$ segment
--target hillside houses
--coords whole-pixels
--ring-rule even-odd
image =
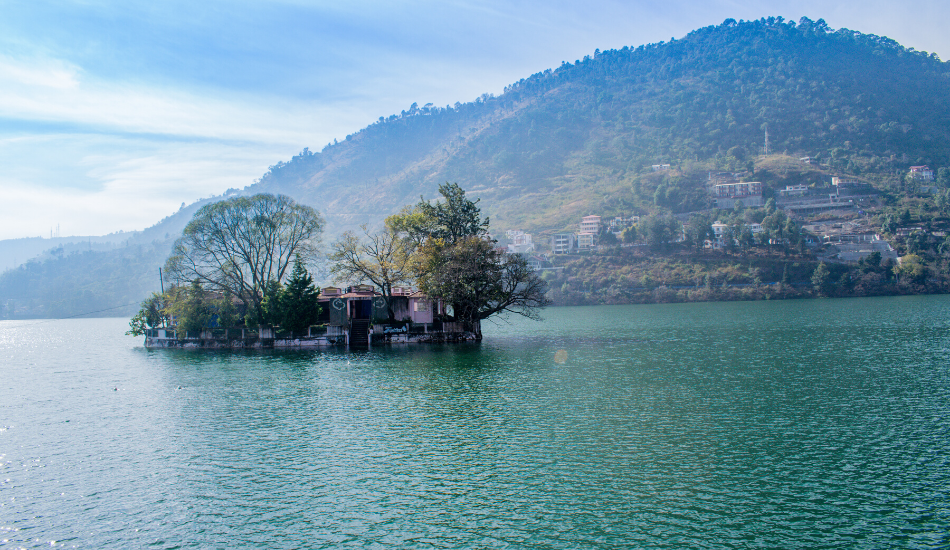
[[[582,218],[578,225],[578,231],[573,233],[563,232],[555,233],[551,238],[551,250],[554,255],[561,255],[589,251],[596,249],[599,243],[599,238],[607,231],[619,238],[624,230],[629,227],[637,224],[640,220],[639,216],[624,217],[618,216],[605,221],[602,216],[594,215],[589,215]]]
[[[711,225],[714,236],[713,240],[706,240],[704,244],[705,248],[722,249],[726,244],[726,229],[731,226],[718,220]],[[753,235],[760,234],[763,230],[761,223],[748,223],[741,226],[750,230]],[[738,242],[737,235],[733,235],[734,242]]]
[[[925,181],[934,181],[934,173],[926,164],[921,166],[911,166],[908,174],[910,178]]]
[[[618,216],[608,221],[608,227],[610,231],[614,233],[619,237],[619,234],[625,229],[631,226],[638,224],[640,220],[640,216],[631,216],[627,218],[620,216]]]
[[[526,233],[520,230],[508,230],[506,233],[506,237],[509,241],[506,252],[510,253],[527,254],[533,253],[535,250],[532,234]]]
[[[797,185],[789,185],[784,189],[779,191],[779,195],[782,197],[805,196],[808,192],[808,186],[803,184]]]

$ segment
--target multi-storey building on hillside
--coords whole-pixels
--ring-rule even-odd
[[[552,236],[552,250],[553,254],[569,254],[573,252],[575,248],[576,239],[574,233],[559,233]]]
[[[728,183],[716,184],[713,188],[713,194],[718,208],[733,208],[737,200],[747,207],[763,205],[762,194],[762,186],[761,182],[736,182],[734,183]]]
[[[596,234],[588,232],[581,232],[576,235],[577,243],[577,250],[590,250],[594,248],[596,244]]]
[[[580,233],[588,233],[599,234],[601,227],[601,216],[589,215],[583,218],[579,225]]]

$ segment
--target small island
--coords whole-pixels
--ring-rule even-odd
[[[314,348],[332,346],[363,347],[387,343],[481,341],[481,321],[495,314],[513,313],[538,320],[538,311],[548,304],[545,283],[521,254],[509,254],[488,235],[489,220],[482,221],[477,201],[470,201],[458,185],[447,183],[439,187],[444,200],[433,203],[424,200],[386,219],[383,229],[374,233],[364,226],[362,236],[348,231],[330,245],[330,271],[334,280],[351,286],[317,288],[306,266],[320,262],[317,244],[324,224],[318,212],[285,196],[264,194],[227,199],[200,208],[177,241],[165,267],[171,287],[152,294],[130,322],[129,335],[144,335],[146,348]]]

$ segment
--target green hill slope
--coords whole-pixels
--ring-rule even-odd
[[[252,189],[288,193],[325,211],[333,227],[346,228],[376,220],[423,195],[430,196],[441,181],[456,181],[482,199],[497,228],[521,227],[535,231],[567,226],[592,209],[606,214],[663,208],[684,212],[705,206],[701,188],[707,170],[743,169],[763,150],[766,127],[772,151],[819,158],[831,169],[883,182],[912,165],[950,166],[950,68],[933,55],[906,49],[890,39],[843,29],[831,30],[820,20],[795,23],[772,18],[703,28],[672,42],[602,52],[534,75],[510,86],[503,95],[449,108],[416,107],[367,127],[319,153],[306,152],[272,168]],[[680,170],[664,180],[648,174],[650,164],[671,163]]]
[[[950,180],[950,67],[935,56],[908,49],[887,38],[827,27],[824,21],[768,19],[745,22],[729,20],[669,42],[605,51],[533,75],[509,86],[503,94],[443,108],[425,104],[383,119],[316,153],[308,150],[274,166],[243,193],[282,192],[323,212],[330,236],[365,223],[373,224],[422,196],[433,197],[440,182],[456,181],[481,201],[495,231],[522,229],[541,234],[574,226],[583,215],[647,214],[659,211],[686,212],[709,206],[704,187],[707,171],[758,169],[757,176],[775,177],[773,184],[812,182],[836,173],[853,175],[899,193],[901,177],[911,165],[927,164]],[[167,247],[190,217],[191,208],[142,233],[133,243],[150,251],[141,255],[131,250],[103,251],[96,263],[114,270],[85,268],[67,258],[55,258],[0,275],[0,303],[33,304],[27,315],[76,314],[80,306],[56,310],[55,303],[76,303],[89,310],[117,306],[128,296],[144,297],[155,286],[152,275],[163,262]],[[763,158],[766,129],[772,152],[819,159],[822,169],[806,168],[797,173],[778,172]],[[123,292],[109,290],[127,265],[136,265],[140,286]],[[673,164],[671,171],[654,173],[651,164]],[[88,292],[101,301],[69,301]]]

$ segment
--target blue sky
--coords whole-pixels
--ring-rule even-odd
[[[505,86],[531,74],[601,50],[678,38],[699,27],[721,23],[725,18],[750,19],[769,16],[824,18],[828,25],[888,36],[908,46],[950,57],[950,39],[945,29],[949,8],[939,1],[774,1],[535,1],[410,1],[406,2],[267,0],[257,2],[96,0],[0,2],[0,238],[46,236],[59,223],[63,236],[97,234],[147,228],[185,203],[251,184],[267,167],[308,147],[316,151],[380,118],[408,108],[411,103],[444,105],[472,100],[484,93],[500,93]]]

